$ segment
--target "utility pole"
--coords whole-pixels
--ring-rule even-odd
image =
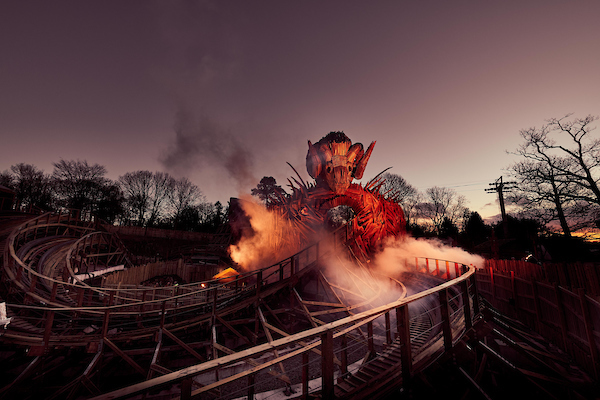
[[[506,190],[509,190],[515,187],[516,182],[503,182],[503,178],[502,176],[493,183],[488,184],[495,187],[486,189],[484,190],[489,193],[497,192],[498,194],[502,217],[504,234],[505,238],[508,238],[508,225],[506,213],[505,208],[503,192]]]

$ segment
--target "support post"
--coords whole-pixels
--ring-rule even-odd
[[[391,327],[390,316],[389,311],[385,313],[385,318],[386,338],[386,344],[388,344],[388,345],[392,343],[391,331]]]
[[[450,324],[449,309],[448,298],[448,294],[447,289],[443,289],[439,291],[439,298],[440,306],[442,321],[442,326],[444,342],[445,351],[452,351],[452,333]]]
[[[470,280],[470,286],[472,291],[473,297],[473,307],[474,315],[475,315],[479,314],[480,310],[479,301],[479,297],[477,287],[476,273],[475,273],[469,278]]]
[[[302,355],[302,399],[308,399],[309,385],[310,376],[309,375],[309,352],[303,352]]]
[[[469,281],[465,280],[460,283],[464,314],[465,325],[465,329],[468,330],[472,328],[472,321],[470,304],[470,300],[468,290],[468,282]]]
[[[406,386],[409,383],[412,377],[413,372],[410,336],[409,319],[408,308],[406,304],[396,308],[397,325],[398,335],[401,347],[401,364],[403,381]]]
[[[341,371],[342,375],[344,375],[348,373],[348,342],[346,334],[345,334],[341,336],[341,347],[342,345],[341,354]]]
[[[322,393],[324,399],[334,399],[334,379],[333,334],[331,330],[329,330],[321,335],[322,367]]]
[[[373,325],[372,321],[371,321],[367,323],[368,341],[368,349],[371,357],[375,352],[374,345],[373,329]]]
[[[191,399],[192,385],[192,378],[185,378],[181,383],[181,400],[189,400]]]
[[[248,377],[247,399],[249,400],[253,400],[254,399],[255,391],[255,374],[249,374]]]
[[[260,270],[257,272],[256,279],[257,279],[256,284],[256,296],[259,297],[262,283],[262,270]]]

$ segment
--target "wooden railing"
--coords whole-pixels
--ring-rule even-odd
[[[186,368],[93,398],[97,400],[119,399],[146,393],[179,384],[181,399],[194,397],[242,379],[245,387],[238,395],[253,398],[256,375],[286,360],[295,359],[302,370],[301,388],[303,399],[309,395],[308,375],[309,354],[316,349],[320,350],[321,386],[310,393],[318,392],[322,398],[334,398],[334,359],[347,360],[347,352],[351,349],[345,336],[362,326],[367,328],[367,352],[374,352],[373,323],[378,319],[385,320],[386,346],[400,346],[402,362],[400,368],[391,371],[388,379],[398,378],[405,383],[445,352],[452,351],[453,346],[473,324],[474,318],[479,311],[478,297],[475,288],[475,267],[456,263],[429,259],[416,259],[415,272],[427,273],[426,266],[433,262],[442,268],[431,268],[428,273],[443,279],[456,274],[454,278],[432,288],[395,302],[261,345]],[[437,315],[437,335],[425,346],[415,349],[411,345],[411,320],[420,316],[409,313],[409,305],[432,295],[440,308],[425,311]],[[194,390],[192,380],[200,375],[214,373],[217,377],[219,370],[248,359],[255,359],[268,352],[275,352],[284,348],[292,349],[261,364]],[[348,374],[348,366],[341,362],[340,374]],[[397,386],[399,382],[395,381],[389,384]],[[391,323],[393,317],[396,324]]]
[[[105,235],[94,230],[94,223],[72,218],[71,214],[63,215],[46,214],[29,220],[15,229],[8,239],[4,253],[4,272],[9,283],[21,297],[18,301],[14,296],[8,300],[9,311],[19,314],[23,332],[6,331],[5,338],[28,345],[35,344],[47,349],[50,344],[60,346],[63,338],[72,331],[73,337],[68,341],[69,345],[83,344],[99,340],[99,333],[115,332],[125,335],[137,330],[143,331],[146,336],[154,334],[146,327],[166,324],[176,324],[184,318],[199,320],[210,314],[217,305],[226,304],[246,292],[260,292],[265,285],[284,281],[314,265],[322,255],[319,249],[320,244],[316,243],[277,263],[265,268],[240,274],[231,282],[220,279],[162,288],[130,286],[108,288],[94,287],[80,281],[72,281],[73,269],[72,264],[80,250],[91,249],[90,244],[107,242]],[[44,274],[35,262],[30,263],[24,258],[31,255],[32,243],[39,239],[72,236],[74,243],[69,250],[65,259],[67,275],[52,273]],[[333,248],[343,246],[351,236],[350,227],[344,227],[333,233],[331,240]],[[98,333],[82,337],[76,335],[86,326],[99,326]],[[62,335],[54,334],[57,326],[63,324]],[[64,329],[65,321],[69,321],[68,328]],[[131,319],[144,323],[131,323]],[[43,325],[43,329],[32,329]]]

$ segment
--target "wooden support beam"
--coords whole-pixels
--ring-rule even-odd
[[[168,330],[164,328],[161,328],[162,332],[167,336],[174,341],[183,348],[189,353],[196,358],[202,362],[206,361],[206,359],[198,353],[192,348]]]
[[[388,345],[392,343],[391,328],[390,315],[389,311],[385,313],[385,322],[386,340],[386,344],[388,344]]]
[[[192,378],[187,378],[181,381],[181,400],[190,400],[192,397]]]
[[[448,293],[447,289],[443,289],[439,291],[439,298],[441,314],[442,322],[441,321],[443,334],[445,351],[452,351],[452,334],[450,322],[449,308],[448,297]]]
[[[322,368],[322,397],[325,399],[334,399],[334,373],[333,350],[333,338],[332,331],[329,330],[321,335],[321,340],[322,360],[321,364]]]
[[[120,349],[111,341],[105,337],[103,339],[104,343],[108,345],[114,352],[122,358],[131,366],[138,372],[143,376],[146,377],[146,371],[130,357],[124,352]]]
[[[470,301],[468,290],[468,281],[465,280],[460,283],[461,293],[463,305],[463,309],[465,325],[465,329],[468,330],[472,328],[471,306]]]
[[[294,287],[292,290],[294,294],[296,299],[302,310],[313,327],[317,327],[317,325],[306,306],[305,305],[302,299]]]
[[[157,341],[150,365],[150,369],[148,372],[146,379],[151,379],[153,375],[153,365],[157,365],[159,357],[163,343],[163,328],[159,328],[158,332],[157,333]]]
[[[221,317],[217,315],[216,317],[219,322],[221,323],[228,329],[238,337],[243,340],[248,344],[252,345],[252,341],[249,340],[246,336],[242,334],[237,330],[228,322]]]
[[[309,391],[309,382],[310,378],[309,371],[309,354],[310,353],[306,352],[302,354],[302,394],[301,399],[305,400],[308,399]]]
[[[267,323],[264,324],[271,330],[276,332],[285,337],[292,336],[286,332],[281,330],[274,326]],[[311,351],[320,356],[322,352],[318,349],[315,348]],[[334,361],[336,364],[341,366],[341,363],[334,354]],[[299,341],[298,343],[302,346],[308,346],[307,342],[303,341]]]
[[[27,366],[19,375],[19,376],[6,386],[0,389],[0,394],[5,393],[13,386],[17,385],[30,376],[34,371],[37,366],[40,362],[42,358],[40,356],[36,356]],[[2,396],[5,397],[5,395]]]
[[[255,390],[255,374],[250,374],[249,376],[248,374],[247,395],[247,400],[254,400]]]
[[[291,385],[291,381],[289,377],[283,372],[279,373],[273,370],[269,370],[268,373],[278,379],[279,379],[288,385]],[[215,345],[218,349],[218,350],[223,352],[228,355],[237,353],[235,351],[217,343]],[[249,358],[243,361],[247,363],[254,367],[260,367],[261,363],[260,365],[255,359]]]
[[[257,308],[258,315],[264,331],[266,336],[269,343],[273,343],[273,338],[270,332],[269,327],[265,319],[261,309],[259,305]],[[286,374],[285,369],[283,365],[283,363],[279,363],[279,367],[281,371],[284,376]],[[279,353],[275,348],[273,351],[274,355],[278,358],[279,357]]]
[[[405,384],[409,384],[413,374],[410,332],[408,307],[406,304],[396,308],[397,329],[399,342],[400,342],[402,375]]]

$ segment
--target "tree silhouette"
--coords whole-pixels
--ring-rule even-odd
[[[58,204],[63,207],[70,209],[80,210],[86,212],[94,212],[97,207],[97,203],[102,197],[103,188],[110,183],[110,180],[104,177],[107,171],[105,167],[98,164],[91,165],[85,161],[68,161],[62,160],[57,163],[53,163],[54,169],[52,176],[52,181],[58,200]]]
[[[287,196],[287,194],[283,188],[277,184],[276,179],[270,176],[265,176],[260,181],[256,188],[251,189],[251,195],[256,196],[268,206],[272,205],[276,201]]]
[[[582,225],[593,226],[600,209],[600,140],[592,135],[594,128],[590,125],[599,118],[591,115],[584,118],[569,119],[570,114],[560,118],[548,119],[546,124],[539,128],[534,127],[519,131],[525,142],[513,153],[525,159],[510,166],[519,181],[519,191],[509,200],[540,221],[546,223],[552,220],[558,220],[565,235],[570,235],[570,224],[574,216],[585,221]]]

